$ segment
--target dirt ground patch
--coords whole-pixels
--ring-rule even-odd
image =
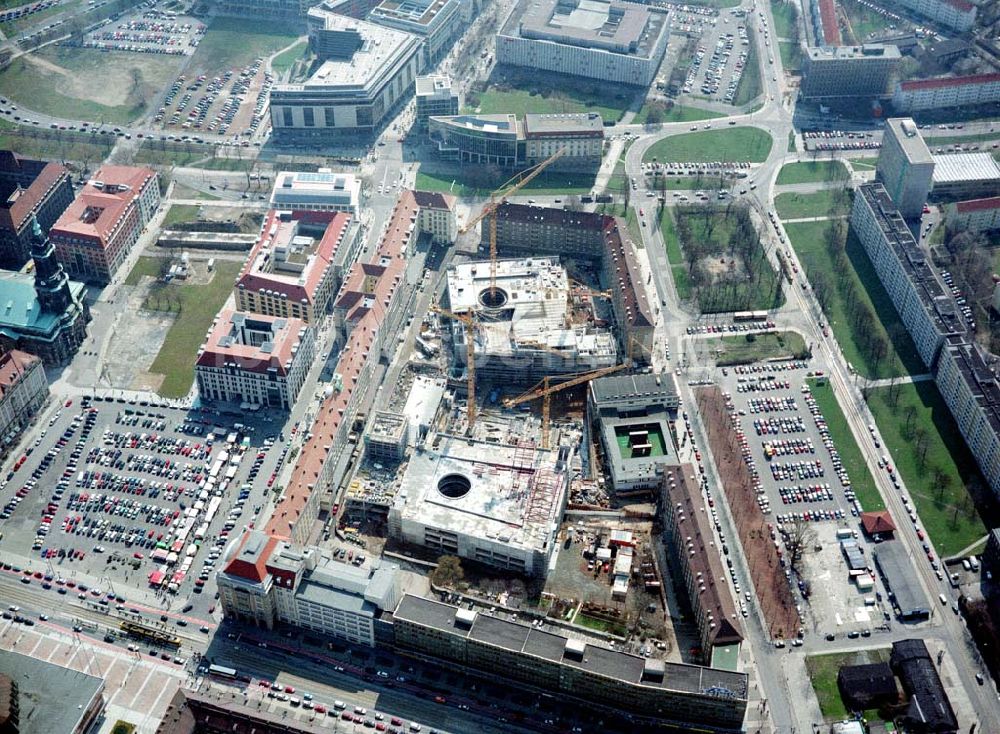
[[[116,326],[105,356],[105,375],[115,389],[144,389],[157,390],[163,379],[163,375],[149,372],[149,368],[156,356],[174,320],[172,315],[146,311],[141,308],[153,279],[146,276],[139,286],[130,288],[129,306]]]
[[[775,547],[766,531],[766,519],[756,502],[749,470],[741,455],[738,441],[720,389],[714,386],[696,390],[696,398],[708,435],[711,451],[749,566],[757,595],[772,637],[783,638],[794,636],[802,625],[789,584],[780,565]]]

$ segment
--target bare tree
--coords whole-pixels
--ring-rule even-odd
[[[798,570],[798,565],[805,554],[815,541],[816,533],[813,525],[798,519],[786,533],[785,542],[786,549],[789,556],[789,564],[793,570]]]

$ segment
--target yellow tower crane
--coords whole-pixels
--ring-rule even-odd
[[[588,382],[594,379],[625,369],[625,363],[588,372],[562,376],[546,376],[541,381],[528,391],[517,397],[503,400],[504,407],[511,408],[523,403],[542,398],[543,402],[541,445],[543,449],[549,449],[549,429],[551,402],[551,396],[556,393]],[[553,380],[562,379],[564,376],[568,380],[555,385],[549,384]]]
[[[510,179],[490,195],[490,201],[483,207],[482,211],[459,230],[460,234],[465,234],[487,217],[490,217],[490,295],[494,298],[496,289],[497,249],[497,229],[496,210],[507,198],[517,192],[542,172],[546,168],[565,153],[565,148],[560,148],[550,157]]]
[[[464,325],[467,356],[467,433],[471,433],[476,417],[475,394],[475,363],[474,342],[475,320],[470,316],[457,314],[435,305],[430,309],[442,316],[456,320]]]

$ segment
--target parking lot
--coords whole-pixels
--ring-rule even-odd
[[[106,19],[84,37],[83,47],[103,50],[180,56],[192,54],[206,30],[206,25],[192,18],[178,17],[173,13],[150,10],[140,15],[130,14],[116,20]]]
[[[832,151],[839,150],[878,150],[881,146],[881,133],[872,131],[813,130],[801,132],[806,150]]]
[[[198,594],[209,583],[212,569],[231,533],[256,521],[283,460],[285,449],[272,449],[274,437],[256,439],[252,427],[226,421],[214,413],[132,402],[84,399],[68,400],[38,422],[35,434],[13,458],[0,490],[4,508],[0,516],[4,548],[23,556],[41,558],[45,568],[65,576],[76,570],[133,587],[154,586],[159,593]]]
[[[263,58],[257,58],[250,64],[238,70],[227,70],[212,78],[202,75],[191,78],[181,73],[168,91],[154,119],[169,130],[196,130],[221,135],[254,135],[264,120],[268,96],[274,76],[264,70]]]
[[[740,81],[748,60],[751,43],[742,10],[738,8],[720,12],[719,16],[702,25],[703,32],[682,88],[683,94],[699,93],[713,99],[730,103],[734,101]]]

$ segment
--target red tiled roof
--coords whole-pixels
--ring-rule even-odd
[[[8,206],[0,207],[0,228],[19,231],[41,200],[68,172],[66,168],[59,163],[49,162],[27,188],[22,190],[20,194],[13,203]]]
[[[103,166],[95,174],[50,230],[51,236],[80,237],[97,240],[102,248],[107,246],[108,238],[129,206],[139,195],[149,179],[157,174],[149,168],[121,166]],[[128,188],[120,192],[108,188],[116,185]],[[104,186],[98,188],[98,181]]]
[[[248,532],[241,541],[238,549],[230,562],[225,568],[224,573],[260,583],[267,577],[266,565],[278,541],[277,537],[268,537],[261,552],[252,560],[242,557],[245,546],[253,534]]]
[[[934,89],[985,83],[1000,81],[1000,73],[988,73],[975,75],[956,77],[947,77],[901,82],[899,87],[904,91],[908,91],[928,89]]]
[[[955,204],[956,210],[960,213],[988,210],[1000,208],[1000,196],[995,197],[970,200],[960,201]]]
[[[311,428],[311,436],[302,448],[282,498],[275,508],[265,530],[271,536],[288,537],[294,524],[300,518],[319,479],[328,453],[343,422],[359,377],[377,339],[387,306],[391,303],[402,280],[406,267],[404,252],[417,217],[418,206],[413,192],[407,190],[402,193],[394,209],[373,261],[369,263],[355,263],[338,294],[335,308],[347,308],[353,325],[335,370],[342,377],[342,387],[325,400]],[[364,296],[368,296],[366,305],[359,305]]]
[[[895,531],[896,527],[888,511],[882,511],[862,513],[861,518],[862,524],[866,532],[870,535],[878,533],[891,533]]]
[[[315,293],[325,270],[333,260],[351,220],[351,215],[343,212],[317,212],[295,211],[291,212],[291,221],[281,221],[282,212],[272,209],[267,215],[259,238],[247,259],[237,282],[237,287],[241,286],[248,291],[271,290],[285,295],[287,299],[297,302],[314,302]],[[270,264],[275,246],[288,244],[297,231],[298,222],[310,224],[327,224],[326,229],[303,271],[301,276],[268,271],[264,266]],[[263,257],[266,251],[268,254],[266,264]],[[303,277],[305,282],[299,283]]]
[[[620,278],[620,282],[609,284],[612,289],[621,289],[625,311],[625,319],[629,325],[638,327],[651,326],[653,322],[650,306],[641,285],[642,281],[641,271],[636,261],[633,247],[622,240],[622,228],[618,219],[608,216],[604,222],[604,230],[606,253],[613,260],[614,270]]]
[[[210,367],[221,367],[228,363],[235,363],[240,370],[257,373],[265,373],[270,369],[275,369],[279,375],[287,374],[287,364],[294,356],[292,351],[299,343],[299,332],[308,325],[300,319],[268,316],[259,314],[247,314],[250,320],[272,325],[279,320],[285,322],[283,326],[277,329],[271,351],[266,353],[258,347],[244,344],[235,341],[227,345],[220,343],[233,331],[232,317],[237,312],[231,309],[225,309],[219,312],[216,322],[204,344],[196,362],[197,366]]]
[[[38,357],[18,350],[12,350],[0,356],[0,396],[5,395],[10,387],[26,372],[41,360]]]
[[[825,45],[830,46],[838,46],[842,44],[836,12],[835,0],[819,0],[819,6],[824,37]]]

